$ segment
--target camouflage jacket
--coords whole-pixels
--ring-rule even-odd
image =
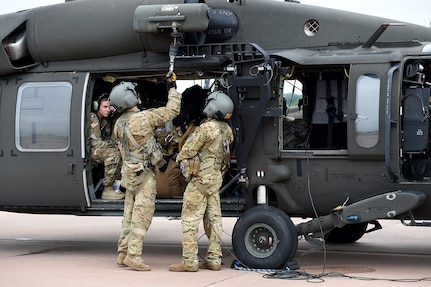
[[[161,145],[157,145],[155,134],[155,128],[174,118],[179,114],[181,105],[181,94],[174,90],[170,90],[167,103],[165,107],[154,108],[138,112],[127,112],[120,116],[114,127],[114,134],[118,139],[121,145],[123,160],[124,161],[132,160],[144,162],[145,167],[148,165],[147,160],[153,166],[162,159]],[[127,137],[127,129],[130,135],[133,138]]]
[[[187,139],[177,157],[176,161],[180,162],[184,160],[196,159],[200,160],[199,169],[196,175],[201,184],[209,185],[221,183],[221,178],[225,170],[229,164],[230,156],[230,150],[229,146],[233,139],[233,135],[231,127],[226,122],[208,118],[196,128],[193,132]]]
[[[99,119],[95,113],[90,113],[90,140],[92,153],[95,150],[104,150],[108,148],[115,147],[115,141],[111,138],[112,134],[111,124],[108,119],[103,119],[105,118]]]

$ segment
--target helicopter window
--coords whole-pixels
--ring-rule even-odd
[[[359,146],[367,148],[373,147],[377,144],[379,137],[379,102],[380,80],[376,74],[364,74],[359,77],[357,83],[356,108],[356,116],[355,127],[356,141]]]
[[[298,80],[285,80],[283,88],[283,115],[284,113],[282,128],[283,126],[283,149],[287,150],[290,149],[307,149],[307,139],[310,127],[308,121],[304,120],[303,114],[304,106],[303,91],[302,93],[303,84]]]
[[[288,80],[284,82],[283,95],[285,103],[284,108],[287,110],[283,112],[288,118],[292,120],[297,119],[303,119],[303,104],[302,83],[297,80]]]
[[[72,89],[71,84],[66,82],[48,83],[38,82],[40,83],[27,83],[22,85],[19,89],[16,110],[16,125],[15,129],[16,141],[16,146],[19,151],[66,151],[69,145],[70,123],[70,113]]]

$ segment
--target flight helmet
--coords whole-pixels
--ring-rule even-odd
[[[205,116],[213,118],[220,120],[228,120],[232,115],[234,108],[234,104],[230,97],[220,91],[217,91],[212,93],[207,97],[205,107],[204,105],[203,113]]]
[[[111,104],[117,111],[117,112],[121,113],[125,110],[131,108],[135,106],[139,103],[139,96],[135,89],[137,84],[130,82],[121,82],[112,89],[109,95],[109,100]]]

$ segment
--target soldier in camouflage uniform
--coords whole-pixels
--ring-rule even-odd
[[[103,177],[104,190],[102,194],[102,199],[120,199],[124,198],[124,194],[120,192],[116,192],[113,187],[114,181],[119,178],[121,163],[121,156],[116,144],[112,137],[112,124],[108,117],[111,111],[110,107],[110,103],[108,100],[108,94],[104,94],[99,97],[96,107],[95,106],[96,113],[90,113],[90,127],[91,159],[92,161],[100,164],[104,164],[104,179]]]
[[[207,117],[193,132],[187,139],[177,157],[177,162],[179,162],[185,178],[189,180],[183,199],[182,214],[182,244],[183,250],[181,263],[171,265],[168,270],[178,272],[193,272],[201,268],[213,270],[220,270],[222,253],[221,251],[222,219],[219,190],[222,184],[224,173],[229,166],[230,158],[229,144],[234,140],[232,130],[225,120],[229,119],[233,111],[233,103],[228,96],[220,92],[214,92],[208,96],[203,112]],[[209,243],[205,262],[198,263],[198,226],[203,219],[205,232],[209,239]]]
[[[180,113],[181,99],[181,94],[177,92],[175,82],[169,81],[169,90],[167,106],[140,111],[137,106],[140,101],[139,97],[135,90],[135,84],[128,82],[122,82],[111,91],[110,100],[120,113],[124,111],[117,121],[114,127],[114,133],[119,139],[121,155],[123,160],[122,173],[122,184],[126,189],[121,235],[118,242],[118,251],[117,264],[126,265],[138,271],[148,271],[152,268],[141,259],[144,237],[151,223],[155,209],[156,187],[155,177],[156,167],[164,164],[161,147],[157,142],[155,136],[155,128],[176,117]]]

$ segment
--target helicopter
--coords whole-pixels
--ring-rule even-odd
[[[89,123],[93,101],[121,81],[133,81],[149,104],[163,103],[166,99],[166,80],[174,71],[178,83],[202,82],[206,91],[221,91],[231,97],[235,107],[230,123],[235,137],[232,147],[231,163],[220,192],[223,217],[238,217],[232,236],[232,245],[237,258],[247,266],[257,268],[280,268],[296,256],[299,236],[311,242],[321,239],[336,243],[355,242],[366,233],[380,229],[379,219],[399,220],[407,226],[431,226],[431,200],[430,98],[431,94],[431,29],[384,18],[302,4],[295,0],[277,1],[243,0],[80,0],[39,7],[0,16],[2,49],[0,53],[0,158],[2,190],[0,194],[0,210],[38,214],[109,215],[123,215],[123,200],[105,200],[100,197],[102,177],[100,166],[91,162],[89,151]],[[177,216],[181,214],[182,198],[161,196],[156,199],[156,216]],[[305,218],[304,222],[294,224],[291,218]],[[259,22],[263,14],[271,16]]]

